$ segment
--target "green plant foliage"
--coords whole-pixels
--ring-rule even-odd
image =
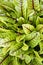
[[[0,65],[43,65],[43,0],[0,0]]]

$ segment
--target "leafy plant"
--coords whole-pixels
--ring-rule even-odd
[[[43,65],[43,0],[0,0],[0,65]]]

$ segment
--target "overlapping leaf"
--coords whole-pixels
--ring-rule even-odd
[[[0,65],[43,65],[43,0],[0,0]]]

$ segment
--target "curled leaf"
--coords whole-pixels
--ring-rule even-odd
[[[21,42],[23,39],[24,41],[25,35],[19,35],[21,36],[17,36],[16,40],[17,42]]]
[[[27,51],[29,47],[28,45],[24,43],[23,47],[22,48],[23,51]]]

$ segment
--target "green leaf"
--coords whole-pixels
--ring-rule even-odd
[[[34,0],[34,9],[38,11],[40,11],[40,7],[39,0],[37,1],[38,0]]]
[[[37,58],[35,58],[35,60],[34,58],[30,64],[30,65],[34,64],[32,65],[43,65],[41,62],[40,64],[40,60],[39,62]]]
[[[40,17],[38,15],[36,22],[36,26],[41,22],[39,21]]]
[[[28,55],[24,54],[24,57],[26,64],[30,63],[31,59],[32,58]]]
[[[33,48],[38,45],[38,42],[39,44],[41,40],[40,39],[40,33],[38,32],[34,33],[37,35],[33,37],[35,38],[32,38],[29,42],[30,46]],[[33,35],[34,35],[34,34],[33,33]]]
[[[7,65],[12,61],[12,57],[8,55],[7,55],[2,59],[4,60],[0,62],[0,65]]]
[[[0,47],[9,47],[11,45],[10,42],[15,41],[16,35],[15,33],[15,36],[13,31],[12,33],[12,31],[0,28]]]
[[[5,9],[9,11],[10,10],[14,11],[14,6],[13,2],[7,1],[0,1],[0,6],[4,7]],[[10,6],[10,4],[11,4],[11,5]]]
[[[17,42],[19,43],[15,42],[16,44],[11,46],[9,54],[12,56],[16,55],[15,54],[15,50],[16,51],[22,47],[23,43],[21,42]]]
[[[21,15],[21,2],[22,0],[21,1],[19,0],[17,1],[15,0],[16,4],[15,3],[15,8],[17,17],[20,17]]]
[[[40,33],[38,32],[35,32],[35,31],[29,34],[27,34],[25,39],[30,42],[28,44],[33,48],[38,45],[38,42],[39,44],[41,40],[40,39]]]
[[[27,15],[27,0],[22,0],[22,13],[24,18],[26,19]]]
[[[17,36],[16,41],[19,42],[23,41],[25,37],[25,35],[19,35],[21,36]]]
[[[21,25],[24,23],[25,23],[25,21],[23,17],[19,17],[21,18],[18,18],[18,24]]]
[[[27,0],[27,17],[30,15],[33,10],[32,1],[33,0]]]
[[[39,45],[40,45],[40,54],[43,54],[43,41],[41,41]]]
[[[12,63],[14,65],[20,65],[20,62],[19,62],[17,57],[14,57],[14,59]]]
[[[27,51],[29,47],[28,45],[24,43],[23,47],[22,48],[23,51]]]
[[[31,32],[35,30],[34,26],[29,24],[22,24],[23,29],[25,34],[31,33]]]
[[[43,33],[43,24],[39,24],[39,26],[38,24],[36,28],[38,32],[39,31],[42,35]]]

